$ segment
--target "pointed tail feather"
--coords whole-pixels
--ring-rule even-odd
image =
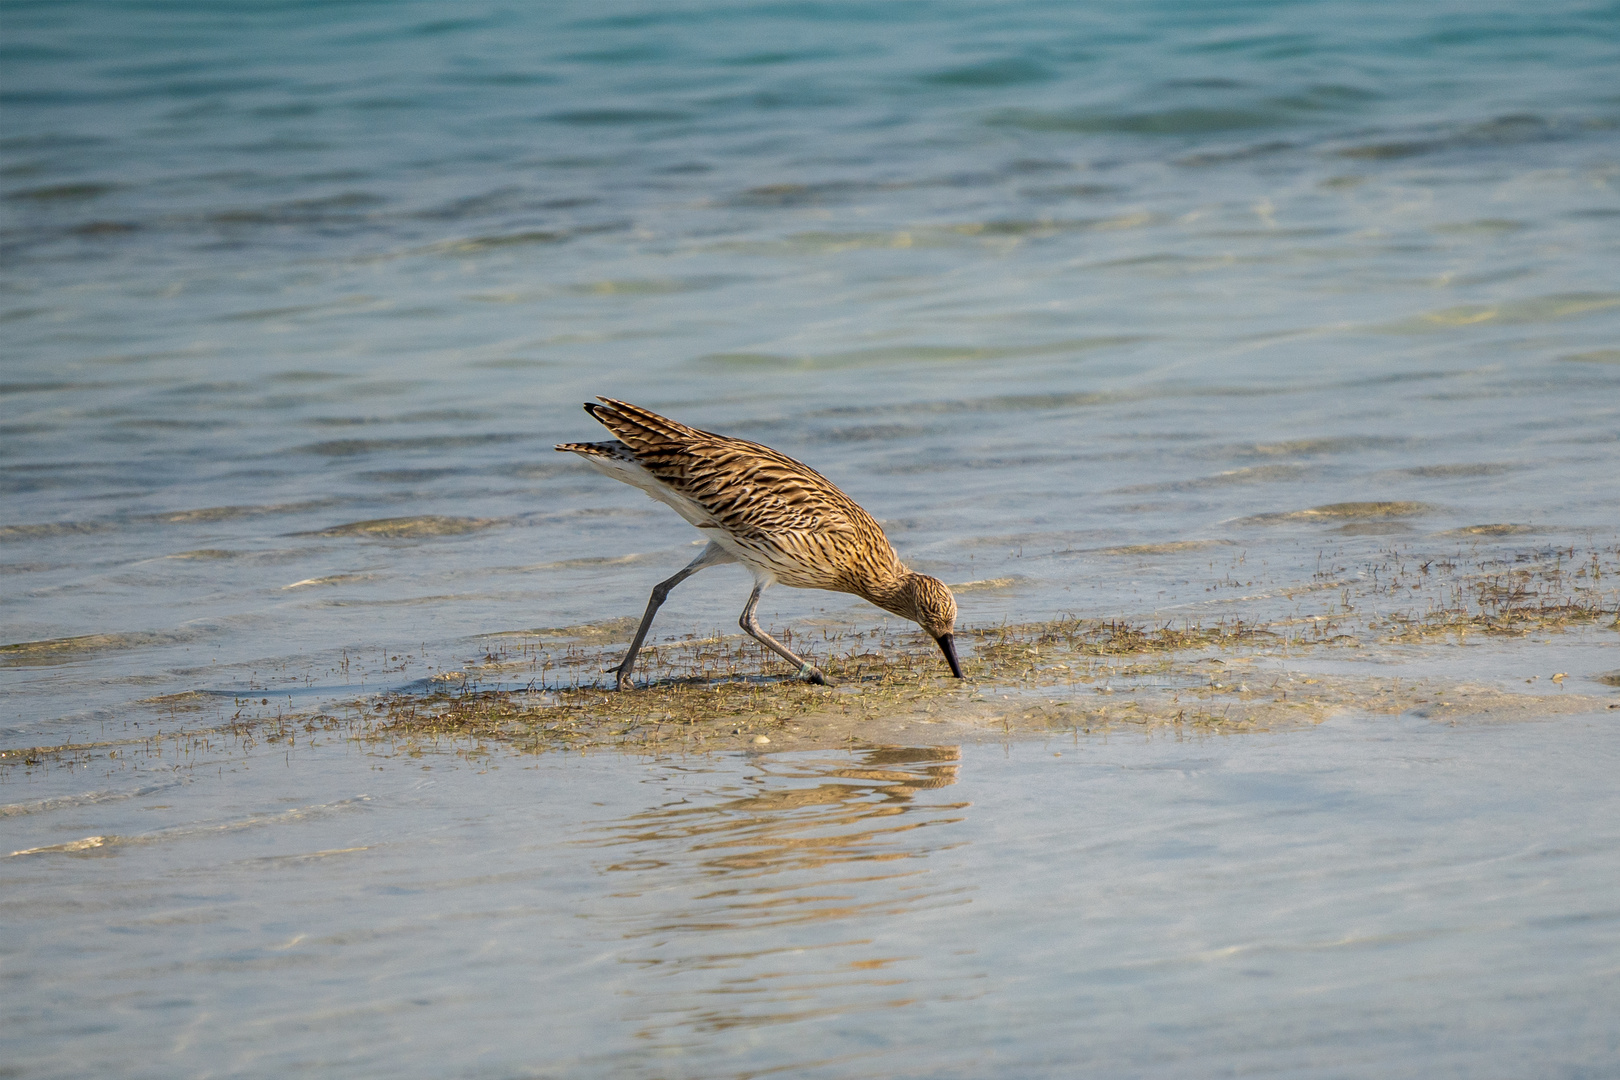
[[[624,444],[615,440],[611,441],[591,443],[566,443],[556,444],[554,450],[561,452],[571,452],[586,456],[609,457],[627,457],[632,456]]]
[[[596,420],[633,448],[640,449],[686,443],[713,435],[684,425],[643,408],[621,401],[604,397],[599,399],[604,404],[586,403],[583,408]]]

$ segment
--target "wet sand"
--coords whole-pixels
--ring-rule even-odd
[[[330,696],[301,708],[280,690],[226,695],[204,688],[145,700],[141,710],[172,750],[217,739],[278,742],[333,735],[392,753],[416,755],[450,746],[482,752],[500,746],[526,751],[609,749],[652,755],[750,750],[775,752],[887,745],[935,745],[1158,728],[1206,733],[1285,730],[1345,714],[1414,716],[1465,723],[1601,712],[1620,705],[1613,688],[1620,663],[1617,548],[1526,549],[1473,561],[1393,555],[1352,575],[1344,568],[1229,599],[1217,622],[1065,619],[959,630],[966,681],[950,679],[922,634],[895,626],[823,627],[807,646],[835,685],[813,687],[784,676],[775,660],[742,634],[656,641],[645,651],[636,692],[612,693],[605,680],[633,626],[632,618],[546,630],[506,632],[481,639],[479,660],[411,680],[414,656],[345,657],[349,676],[368,674],[382,689],[363,696]],[[0,751],[0,767],[140,754],[164,743],[128,730],[119,738]],[[5,663],[47,664],[101,646],[94,638],[8,645]],[[294,668],[283,682],[312,681]]]

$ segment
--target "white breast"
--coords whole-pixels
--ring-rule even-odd
[[[714,528],[716,524],[713,518],[701,504],[669,488],[633,460],[624,457],[580,454],[581,458],[598,471],[637,488],[673,509],[691,524],[699,528]]]

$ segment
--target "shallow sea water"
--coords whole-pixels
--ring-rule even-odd
[[[1620,951],[1620,801],[1614,720],[1604,715],[1465,727],[1389,718],[1336,720],[1307,731],[1202,740],[1134,737],[652,761],[616,755],[496,757],[484,764],[360,755],[342,745],[221,756],[104,799],[8,819],[8,836],[39,849],[70,833],[78,846],[6,860],[8,1015],[14,1075],[467,1076],[1003,1076],[1604,1076],[1620,1058],[1612,1017]]]
[[[0,30],[0,646],[1,749],[99,739],[158,720],[151,698],[191,691],[303,708],[465,667],[498,635],[636,615],[650,585],[691,558],[693,533],[671,513],[549,448],[598,434],[579,402],[614,395],[806,459],[874,512],[911,565],[959,584],[966,624],[1072,615],[1162,620],[1290,613],[1321,566],[1614,547],[1620,532],[1620,10],[1612,3],[743,4],[6,3]],[[406,762],[334,745],[190,761],[148,793],[143,768],[0,770],[4,851],[69,847],[6,860],[6,1031],[20,1075],[65,1075],[137,1061],[143,1075],[755,1075],[773,1066],[832,1075],[1053,1075],[1088,1062],[1102,1075],[1614,1075],[1620,1055],[1596,1017],[1616,1012],[1612,725],[1597,715],[1492,727],[1346,715],[1315,730],[1216,740],[963,746],[959,764],[883,750],[649,761],[612,757]],[[1331,663],[1511,683],[1620,669],[1610,631],[1559,651],[1379,652]],[[660,635],[730,628],[748,588],[735,566],[688,581],[663,610]],[[879,616],[848,597],[770,591],[767,625],[871,626]],[[1341,501],[1408,504],[1381,517],[1296,516]]]

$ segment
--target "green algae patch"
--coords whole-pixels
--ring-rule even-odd
[[[500,519],[470,518],[433,515],[378,519],[342,524],[300,535],[331,537],[356,537],[382,539],[410,539],[461,535],[495,527],[503,523]]]
[[[216,695],[195,691],[185,691],[143,699],[136,704],[162,709],[170,712],[191,711],[199,711],[219,701]]]
[[[1495,523],[1470,526],[1448,531],[1440,535],[1461,538],[1484,537],[1496,537],[1531,534],[1541,531],[1534,526],[1510,523]]]
[[[1234,541],[1222,539],[1205,539],[1143,544],[1125,545],[1095,549],[1091,554],[1119,556],[1147,556],[1183,553],[1220,547],[1237,546]]]
[[[532,638],[551,641],[582,641],[602,644],[629,643],[639,623],[639,616],[623,616],[596,622],[560,627],[498,632],[487,636],[494,638]]]
[[[101,633],[14,643],[0,646],[0,666],[45,666],[72,662],[97,653],[177,643],[190,638],[186,635],[172,633],[135,632],[131,633]]]
[[[1432,512],[1437,508],[1429,504],[1409,501],[1362,501],[1330,504],[1295,511],[1264,514],[1238,519],[1237,525],[1259,525],[1285,523],[1383,520],[1417,516]]]

